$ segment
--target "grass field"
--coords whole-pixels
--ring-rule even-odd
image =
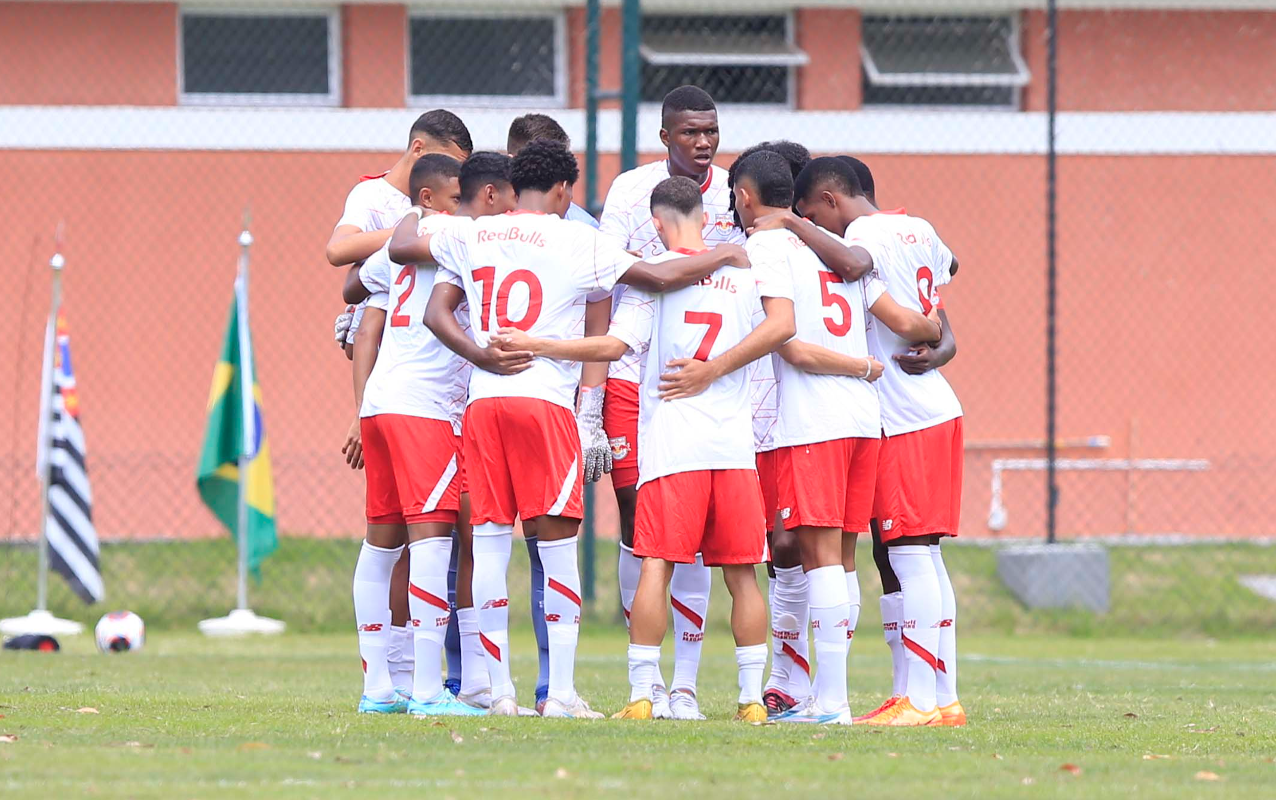
[[[1276,797],[1276,642],[1156,642],[1148,640],[962,636],[961,686],[972,724],[963,729],[814,729],[804,726],[744,726],[726,721],[734,706],[734,667],[728,635],[709,635],[700,683],[708,723],[583,722],[476,718],[441,722],[355,715],[359,673],[353,634],[291,635],[269,640],[209,641],[188,633],[154,633],[142,653],[97,656],[86,636],[71,640],[61,655],[0,653],[0,794],[7,797],[301,798],[334,796],[471,798],[500,796],[751,797],[798,792],[801,796],[911,798]],[[623,632],[595,625],[582,642],[577,685],[597,708],[613,711],[626,699]],[[858,710],[874,705],[888,684],[889,658],[879,636],[858,637],[852,659],[852,704]],[[516,680],[526,701],[535,675],[530,642],[524,635],[514,640]]]

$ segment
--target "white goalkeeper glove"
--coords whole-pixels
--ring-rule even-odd
[[[603,409],[605,394],[605,387],[601,385],[596,387],[582,387],[579,394],[577,418],[579,436],[581,440],[584,469],[584,480],[588,483],[596,482],[605,474],[612,470],[613,462],[611,449],[603,427]]]
[[[334,325],[334,337],[336,342],[340,348],[344,349],[347,342],[347,335],[353,319],[354,305],[347,305],[344,311],[335,318]]]

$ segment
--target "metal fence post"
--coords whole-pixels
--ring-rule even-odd
[[[637,166],[637,116],[639,100],[641,95],[641,77],[639,51],[641,36],[641,0],[624,0],[622,12],[622,112],[621,171],[627,171]]]
[[[1057,441],[1057,411],[1056,316],[1057,310],[1056,217],[1057,188],[1056,125],[1057,95],[1057,0],[1047,0],[1047,168],[1046,227],[1047,261],[1046,288],[1046,502],[1046,542],[1056,542],[1058,491],[1056,471]]]

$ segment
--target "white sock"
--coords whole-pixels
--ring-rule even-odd
[[[570,703],[575,699],[574,680],[574,666],[580,626],[581,603],[578,558],[578,538],[574,536],[560,541],[539,541],[538,549],[545,576],[544,600],[549,650],[549,696],[564,703]]]
[[[619,548],[618,573],[619,590],[625,623],[628,629],[630,621],[630,615],[640,576],[642,559],[635,556],[631,548],[627,547],[622,543]]]
[[[705,618],[707,614],[712,576],[710,569],[704,566],[701,556],[697,555],[695,564],[675,564],[670,585],[671,603],[673,607],[673,629],[675,637],[674,647],[675,663],[671,691],[688,691],[695,695],[698,669],[703,642]]]
[[[941,667],[937,674],[937,704],[943,707],[958,701],[957,682],[956,618],[956,604],[954,591],[938,544],[934,544],[929,547],[939,583],[941,600],[941,617],[939,639],[938,656]]]
[[[936,706],[936,678],[940,624],[942,605],[938,580],[928,545],[889,547],[890,563],[901,583],[903,598],[903,621],[901,626],[908,674],[906,694],[914,707],[924,712],[933,710]]]
[[[907,691],[907,667],[904,648],[902,640],[903,597],[901,591],[883,595],[879,601],[883,625],[883,633],[891,654],[893,683],[892,696],[903,696]]]
[[[776,569],[775,587],[771,610],[773,645],[773,672],[768,684],[785,692],[799,701],[809,696],[811,688],[809,642],[807,632],[810,616],[808,601],[808,579],[801,566]],[[781,673],[780,680],[776,678],[777,669]]]
[[[762,697],[762,678],[767,658],[767,649],[765,644],[736,647],[735,652],[738,669],[738,678],[739,690],[738,703],[742,705],[749,703],[761,703]]]
[[[848,651],[853,643],[854,635],[856,630],[861,609],[861,592],[856,571],[844,572],[846,582],[849,606],[848,621],[849,625],[848,632]]]
[[[637,645],[631,643],[628,647],[629,678],[631,687],[630,702],[645,699],[652,700],[652,688],[659,665],[660,653],[660,646]]]
[[[819,709],[825,712],[835,712],[847,706],[847,671],[849,608],[844,569],[839,565],[815,568],[807,573],[809,607],[814,631],[816,660],[815,695]]]
[[[509,653],[507,572],[512,546],[512,527],[493,523],[485,523],[474,527],[473,545],[474,565],[472,592],[480,632],[479,637],[487,666],[493,699],[516,695],[510,674]]]
[[[413,629],[408,625],[403,626],[392,626],[387,659],[392,681],[396,689],[410,694],[413,688],[414,670],[415,665]]]
[[[485,658],[485,652],[480,640],[477,612],[473,607],[457,608],[458,627],[460,638],[462,671],[460,692],[467,696],[489,690],[491,686]]]
[[[376,701],[387,701],[394,697],[394,686],[388,668],[387,653],[390,642],[391,615],[388,601],[390,576],[403,548],[382,548],[371,545],[364,541],[355,567],[353,583],[353,596],[360,655],[364,663],[364,696]]]
[[[420,702],[436,698],[442,691],[441,660],[450,614],[448,600],[447,581],[452,545],[451,536],[429,538],[409,544],[409,607],[413,629],[414,657],[420,668],[415,671],[412,686],[412,697]]]

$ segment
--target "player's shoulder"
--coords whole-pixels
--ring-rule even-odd
[[[780,256],[805,246],[801,239],[791,232],[786,230],[775,229],[771,230],[759,231],[749,236],[744,245],[747,252],[751,255],[756,253]]]
[[[418,224],[418,235],[437,233],[455,228],[473,220],[468,217],[454,215],[446,212],[442,212],[423,216]]]
[[[618,175],[612,184],[611,191],[617,191],[623,194],[630,193],[645,193],[650,191],[655,185],[668,176],[667,164],[662,160],[658,160],[635,167]]]
[[[716,190],[728,190],[729,173],[728,170],[715,164],[711,164],[709,180],[709,189]]]

